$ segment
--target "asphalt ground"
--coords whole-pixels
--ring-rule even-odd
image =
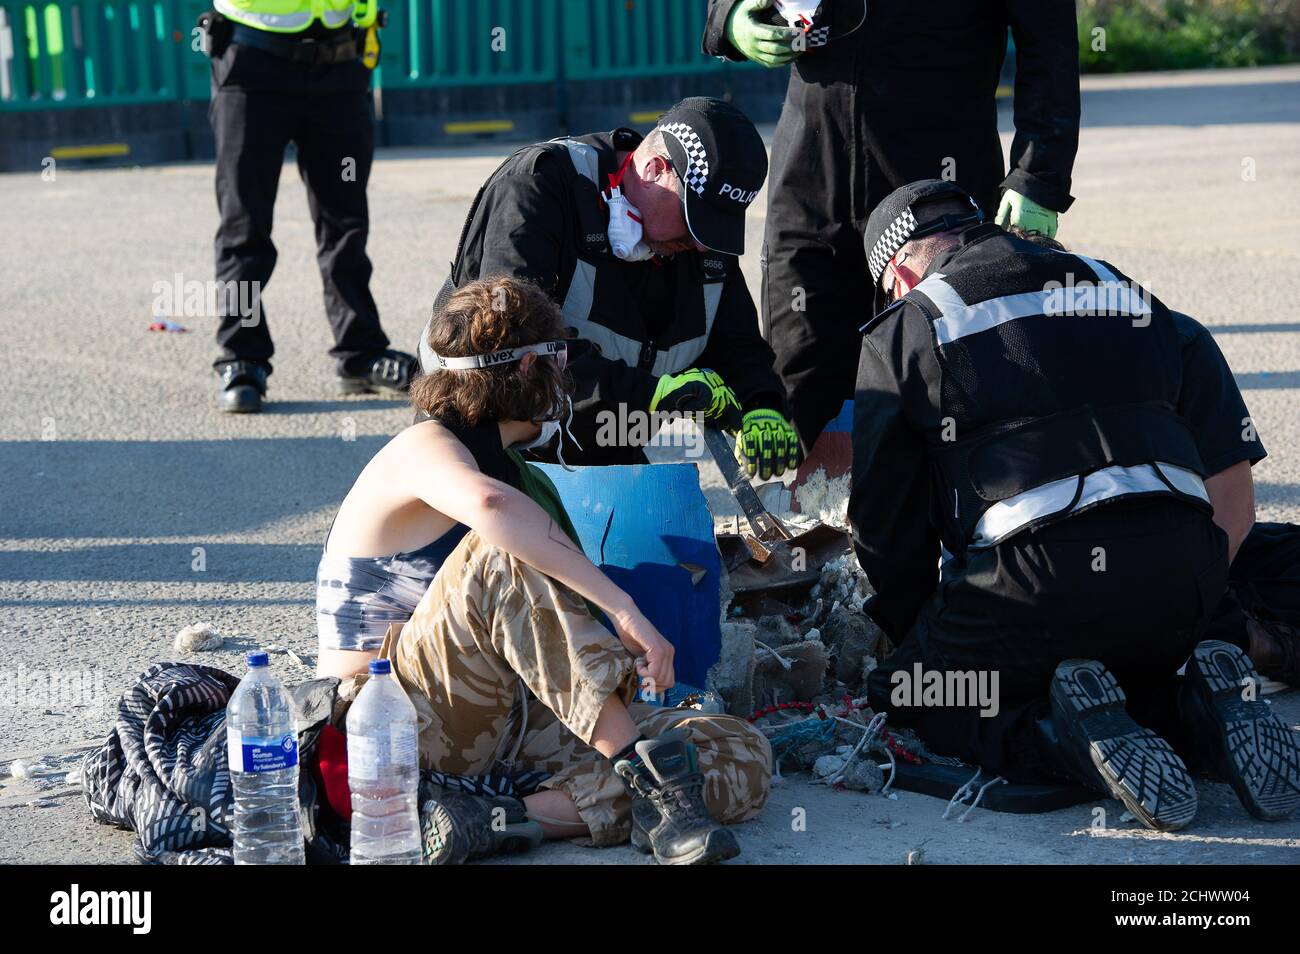
[[[371,454],[411,419],[400,400],[334,397],[311,222],[292,162],[282,177],[275,232],[280,264],[263,298],[278,351],[267,413],[251,417],[222,416],[214,410],[212,318],[178,317],[189,333],[148,333],[156,282],[210,280],[216,215],[210,163],[85,171],[61,164],[50,182],[34,171],[0,176],[0,287],[8,314],[0,333],[0,678],[56,676],[66,689],[50,698],[31,690],[0,701],[0,775],[14,756],[103,736],[119,691],[150,663],[173,656],[172,637],[185,624],[206,619],[231,636],[224,650],[194,659],[238,672],[242,650],[270,642],[313,653],[312,579],[326,528],[339,501]],[[1060,239],[1088,255],[1109,259],[1168,303],[1209,324],[1235,371],[1270,456],[1255,469],[1261,519],[1300,520],[1300,187],[1300,66],[1267,69],[1086,79],[1074,207],[1062,220]],[[1151,863],[1293,862],[1300,858],[1300,820],[1265,825],[1247,818],[1224,785],[1205,784],[1197,823],[1175,835],[1155,835],[1118,822],[1118,803],[1102,803],[1112,821],[1096,830],[1091,805],[1035,817],[976,812],[966,824],[941,821],[942,802],[904,792],[896,801],[820,788],[795,778],[779,784],[764,814],[738,831],[749,862],[898,862],[922,842],[929,862]],[[465,210],[482,180],[512,147],[495,143],[459,150],[382,151],[370,183],[375,296],[394,345],[412,350],[455,247]],[[130,835],[93,824],[76,790],[52,773],[39,781],[0,777],[0,862],[128,862]],[[630,849],[591,850],[553,844],[523,861],[612,863],[636,860]],[[765,200],[759,196],[748,219],[749,249],[760,246]],[[1300,700],[1294,692],[1272,697],[1292,726],[1300,723]],[[284,654],[274,664],[287,680],[308,675]],[[710,501],[724,511],[728,500],[705,467]],[[742,261],[752,289],[758,286],[757,255]],[[51,772],[72,766],[69,758],[47,758]],[[801,808],[807,815],[803,831],[790,822]]]

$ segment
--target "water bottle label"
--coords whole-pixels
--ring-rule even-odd
[[[295,732],[290,732],[275,736],[244,736],[236,729],[228,727],[228,755],[231,771],[253,772],[276,771],[292,768],[298,764],[298,750]]]
[[[363,736],[349,736],[347,743],[349,775],[362,779],[378,779],[383,770],[391,766],[415,765],[417,761],[415,728],[408,724],[399,723],[391,725],[388,739]]]

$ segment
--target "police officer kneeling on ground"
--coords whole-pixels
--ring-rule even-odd
[[[217,338],[221,353],[213,364],[220,379],[218,409],[238,413],[257,412],[265,396],[273,347],[260,297],[274,270],[277,253],[271,237],[274,207],[286,146],[293,141],[315,228],[325,308],[333,332],[338,391],[347,394],[408,390],[415,366],[415,356],[389,349],[369,287],[372,268],[366,251],[369,223],[366,189],[373,156],[374,138],[369,81],[378,57],[376,0],[360,7],[351,0],[215,0],[216,9],[200,17],[212,59],[212,98],[209,112],[216,143],[216,192],[221,221],[215,240],[216,278],[228,288],[240,290],[223,299]]]
[[[763,184],[768,163],[762,140],[750,121],[732,106],[714,98],[689,98],[670,109],[644,139],[630,128],[533,144],[517,150],[489,177],[471,206],[449,276],[434,305],[432,322],[454,290],[481,278],[503,275],[532,279],[560,304],[571,339],[567,365],[575,381],[570,429],[574,442],[560,438],[564,461],[592,464],[642,463],[652,420],[674,412],[695,414],[711,425],[739,432],[736,450],[752,474],[766,478],[798,465],[798,441],[784,413],[784,388],[772,368],[773,354],[759,332],[756,311],[736,259],[744,251],[744,214]],[[419,357],[426,373],[435,369],[425,326]]]
[[[899,724],[913,726],[930,747],[1016,781],[1069,779],[1121,800],[1147,827],[1173,830],[1191,822],[1198,798],[1187,765],[1214,772],[1230,783],[1252,816],[1281,819],[1300,803],[1300,753],[1290,731],[1254,694],[1260,677],[1241,647],[1200,637],[1226,586],[1229,563],[1255,520],[1250,465],[1264,454],[1252,430],[1241,427],[1244,405],[1218,350],[1192,319],[1176,315],[1108,264],[1028,242],[986,222],[973,199],[953,183],[927,179],[896,190],[873,211],[865,236],[869,268],[890,304],[864,327],[856,397],[850,518],[858,557],[877,593],[865,609],[900,648],[867,680],[871,705]],[[966,690],[975,685],[993,688],[976,702]]]

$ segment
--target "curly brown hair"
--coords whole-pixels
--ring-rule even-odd
[[[473,282],[456,291],[429,324],[428,344],[439,356],[456,357],[485,354],[504,349],[566,338],[561,311],[539,286],[518,277],[497,277]],[[524,372],[519,361],[480,369],[436,370],[418,377],[411,386],[410,399],[415,408],[438,420],[458,420],[471,426],[485,422],[545,420],[557,415],[563,396],[571,390],[571,378],[552,360],[538,355]]]

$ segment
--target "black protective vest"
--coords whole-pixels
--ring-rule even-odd
[[[1166,492],[1208,507],[1201,478],[1206,475],[1192,431],[1176,410],[1182,383],[1179,341],[1172,317],[1159,301],[1103,263],[1078,255],[1051,251],[1010,237],[994,226],[979,226],[965,233],[963,246],[939,260],[905,300],[916,304],[929,320],[933,352],[939,368],[939,382],[927,382],[929,395],[938,397],[938,417],[926,428],[939,528],[947,549],[956,555],[971,545],[982,520],[996,504],[1018,498],[995,514],[1003,527],[1001,536],[1058,520],[1083,508],[1134,493]],[[1087,484],[1084,479],[1106,468],[1133,468],[1135,473],[1102,474]]]

